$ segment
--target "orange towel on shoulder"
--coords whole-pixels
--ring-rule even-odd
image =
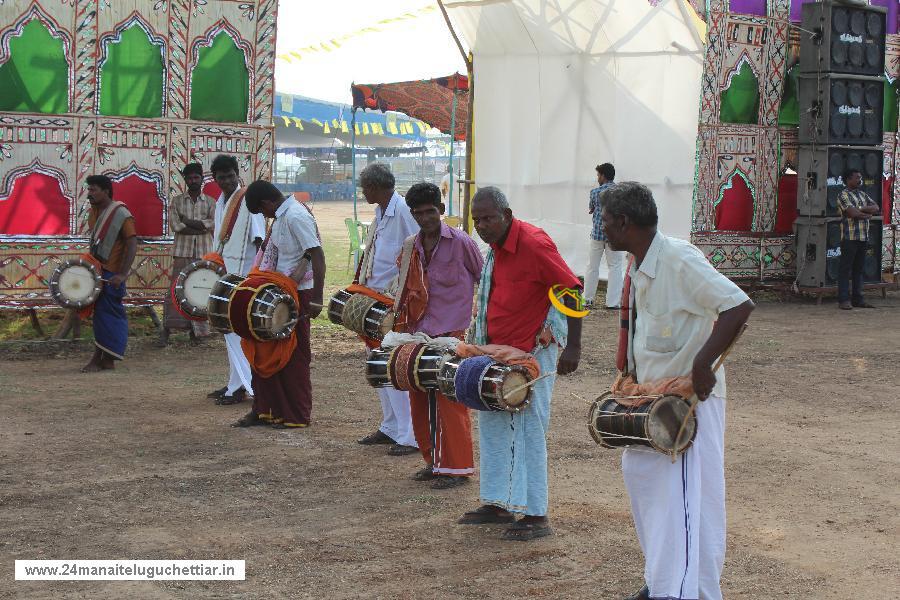
[[[623,375],[620,371],[611,389],[612,394],[621,405],[636,407],[649,403],[658,396],[670,394],[680,396],[687,399],[691,398],[694,394],[691,377],[687,376],[674,377],[643,383],[636,382],[632,374]]]
[[[282,370],[289,361],[297,345],[296,328],[289,337],[281,340],[264,341],[241,339],[241,346],[246,357],[253,370],[262,377],[270,377]],[[247,275],[261,277],[277,285],[286,293],[290,294],[294,300],[298,309],[298,314],[302,315],[303,309],[297,289],[297,282],[288,276],[274,271],[262,271],[255,267]]]

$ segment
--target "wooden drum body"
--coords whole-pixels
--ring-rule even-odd
[[[215,285],[227,273],[223,265],[202,259],[193,262],[188,265],[180,272],[173,289],[174,298],[181,310],[189,316],[202,319],[207,317],[209,298]]]
[[[627,406],[619,403],[609,391],[592,402],[589,414],[589,431],[593,439],[599,444],[607,448],[624,447],[634,445],[650,447],[660,452],[672,455],[684,452],[692,443],[696,435],[697,425],[696,417],[690,409],[690,403],[681,396],[671,394],[659,396],[638,406]],[[683,422],[685,426],[679,437]]]
[[[390,387],[389,366],[392,349],[387,349],[377,348],[370,351],[367,356],[365,373],[367,381],[372,387],[379,388]]]
[[[443,361],[438,377],[438,385],[441,392],[475,410],[518,412],[529,404],[531,395],[530,374],[522,367],[499,363],[486,356],[479,356],[462,359],[456,355]]]
[[[62,262],[53,272],[49,281],[49,291],[54,300],[63,307],[79,309],[94,303],[100,294],[102,287],[101,275],[93,264],[81,258],[74,258]]]
[[[234,332],[244,339],[254,339],[258,341],[274,341],[288,338],[293,332],[298,319],[298,309],[293,297],[275,284],[262,277],[251,276],[243,280],[232,294],[228,309],[230,323]]]
[[[329,320],[367,338],[375,340],[382,340],[386,334],[392,330],[394,322],[394,313],[385,303],[364,294],[352,293],[342,290],[333,295],[329,302],[328,313]]]
[[[232,297],[234,293],[244,280],[243,276],[232,274],[227,274],[217,281],[211,289],[207,306],[207,315],[210,325],[222,334],[234,333],[229,316],[229,309]]]

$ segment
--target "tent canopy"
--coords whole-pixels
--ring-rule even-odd
[[[276,128],[276,144],[277,148],[298,147],[318,147],[350,144],[352,122],[350,106],[346,104],[327,102],[290,94],[276,93],[274,116]],[[391,147],[424,143],[429,126],[422,121],[397,112],[363,114],[359,111],[356,116],[357,145],[368,147]]]
[[[464,141],[466,137],[466,124],[468,120],[468,103],[469,85],[467,76],[457,73],[449,76],[426,80],[376,84],[355,84],[351,87],[354,109],[376,109],[382,111],[398,111],[417,119],[424,121],[449,136],[453,122],[455,126],[454,139]],[[456,92],[456,104],[452,101]]]
[[[579,273],[586,267],[590,222],[587,211],[590,188],[597,186],[595,165],[609,161],[616,166],[618,180],[638,180],[651,187],[659,208],[661,229],[672,236],[689,237],[699,96],[704,46],[702,22],[687,0],[557,0],[553,2],[538,0],[445,0],[452,23],[473,51],[475,84],[474,125],[475,179],[478,186],[496,185],[506,193],[516,215],[542,227],[553,237],[567,262]]]

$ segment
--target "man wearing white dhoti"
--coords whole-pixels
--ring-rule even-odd
[[[695,600],[721,600],[720,577],[725,555],[725,505],[724,450],[725,379],[722,369],[714,373],[711,365],[722,354],[746,322],[755,305],[742,290],[712,267],[703,254],[688,242],[668,237],[657,231],[657,210],[651,191],[640,183],[624,182],[609,190],[604,197],[603,232],[612,249],[628,251],[634,256],[626,275],[623,296],[623,330],[627,332],[620,340],[617,368],[643,384],[675,377],[689,377],[695,394],[701,401],[696,408],[697,434],[692,446],[672,462],[670,456],[633,447],[623,452],[622,467],[638,537],[645,559],[645,586],[628,600],[672,599]]]
[[[244,190],[240,188],[238,163],[234,156],[217,155],[211,163],[211,170],[214,179],[222,191],[215,204],[214,223],[214,242],[216,250],[221,255],[228,273],[246,276],[253,265],[256,254],[265,234],[265,217],[261,214],[250,214],[243,199]],[[253,395],[250,367],[241,347],[240,338],[235,332],[224,335],[229,361],[229,380],[227,386],[211,393],[209,397],[214,398],[217,404],[233,404],[243,401],[247,395]]]

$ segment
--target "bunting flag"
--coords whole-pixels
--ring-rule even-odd
[[[354,109],[374,109],[384,111],[397,111],[419,120],[417,124],[421,133],[426,132],[428,124],[449,135],[453,117],[454,93],[456,98],[454,139],[464,141],[466,137],[466,125],[468,121],[468,100],[469,92],[468,77],[457,73],[452,75],[435,79],[381,84],[355,84],[351,86]],[[401,123],[400,133],[414,133],[412,123]],[[393,132],[390,122],[387,129]],[[403,131],[406,126],[410,131]]]
[[[380,20],[370,26],[333,38],[319,41],[307,46],[275,55],[277,59],[283,60],[288,63],[301,60],[306,56],[326,52],[332,52],[340,49],[343,44],[353,39],[367,34],[380,32],[389,27],[433,13],[437,8],[434,3],[414,11],[407,12],[397,16]]]

